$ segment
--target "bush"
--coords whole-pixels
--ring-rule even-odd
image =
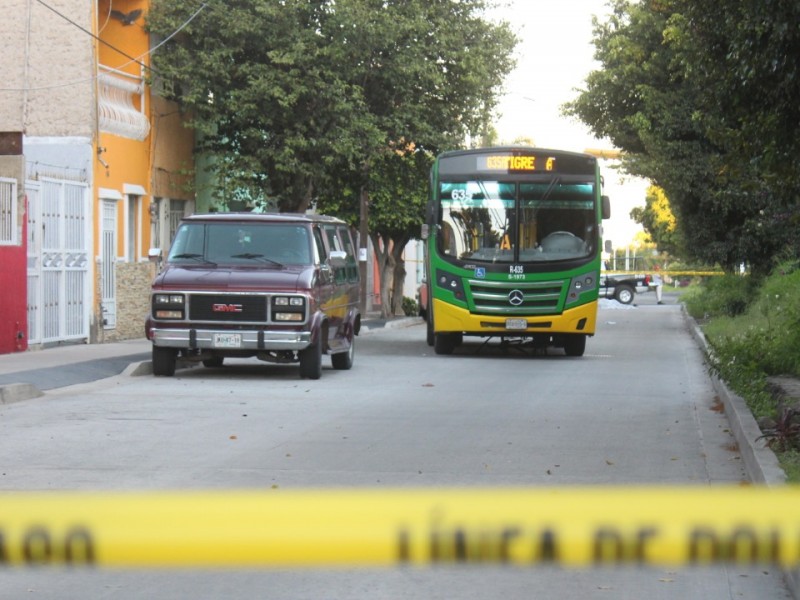
[[[745,313],[759,285],[748,275],[722,275],[708,277],[700,288],[686,294],[683,298],[688,311],[694,318],[703,320],[716,317],[734,317]]]
[[[402,309],[405,316],[417,316],[419,311],[418,304],[414,299],[407,297],[403,297],[402,305]]]
[[[705,319],[704,332],[713,350],[713,355],[710,359],[712,369],[746,400],[755,416],[772,416],[776,407],[766,385],[766,377],[773,375],[785,375],[800,376],[800,308],[796,300],[800,295],[800,271],[791,263],[780,267],[759,286],[747,277],[733,276],[716,277],[716,281],[710,282],[698,293],[685,296],[684,300],[692,317]],[[747,305],[746,312],[739,308]]]

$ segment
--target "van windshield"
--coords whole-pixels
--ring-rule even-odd
[[[180,225],[168,255],[168,261],[177,264],[267,265],[279,267],[285,265],[310,265],[312,255],[308,229],[302,225],[279,223],[212,223],[191,222]]]

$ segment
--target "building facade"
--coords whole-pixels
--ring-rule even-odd
[[[151,41],[144,27],[149,0],[9,0],[8,17],[0,23],[0,38],[5,50],[0,97],[0,174],[0,301],[10,308],[0,319],[0,353],[70,342],[101,342],[141,337],[148,308],[149,288],[155,266],[147,257],[151,248],[168,240],[180,216],[193,211],[193,137],[179,108],[153,93],[149,68]]]

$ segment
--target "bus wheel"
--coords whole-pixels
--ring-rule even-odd
[[[441,333],[437,334],[434,334],[434,350],[437,355],[448,355],[452,354],[458,342],[456,334]]]
[[[584,355],[586,344],[586,336],[581,334],[567,335],[564,344],[564,349],[567,356],[572,356],[579,357]]]
[[[432,318],[430,316],[426,322],[426,340],[428,346],[434,346],[435,342],[435,336],[433,328]]]

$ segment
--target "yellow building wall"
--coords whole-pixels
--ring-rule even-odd
[[[112,341],[143,336],[143,324],[148,311],[150,282],[156,266],[148,261],[148,253],[152,240],[151,205],[158,198],[193,200],[193,133],[183,125],[185,117],[175,104],[151,94],[151,86],[145,85],[141,95],[135,93],[130,95],[134,108],[147,116],[150,128],[146,138],[139,140],[104,131],[98,116],[94,178],[94,253],[100,260],[102,252],[102,197],[111,191],[122,200],[117,200],[116,324],[114,328],[103,327],[101,268],[96,268],[94,341]],[[98,64],[132,76],[132,82],[140,81],[143,74],[150,76],[141,65],[149,66],[149,38],[144,26],[150,0],[97,0],[96,24],[98,37],[105,43],[97,42]],[[129,226],[128,193],[141,193],[134,227]],[[134,255],[129,255],[130,241],[127,236],[133,228],[136,234]],[[123,23],[120,13],[128,16],[131,23]]]

